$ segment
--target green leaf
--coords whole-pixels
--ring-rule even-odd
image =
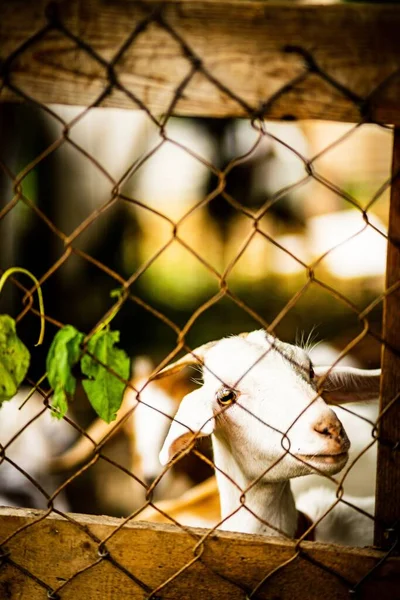
[[[91,356],[85,354],[81,360],[81,366],[82,372],[89,377],[83,380],[83,386],[94,409],[99,416],[108,423],[116,418],[116,414],[122,402],[125,384],[103,366],[95,361]],[[89,352],[105,365],[109,367],[122,378],[128,379],[130,374],[130,360],[124,351],[113,346],[119,341],[119,331],[102,330],[94,334],[88,343],[87,348]]]
[[[67,325],[58,331],[53,340],[46,359],[47,376],[54,393],[52,400],[53,413],[57,418],[61,418],[66,414],[68,407],[68,396],[74,395],[76,387],[76,379],[71,371],[72,367],[79,361],[81,351],[80,346],[84,338],[84,334],[80,332],[74,327],[70,325]]]
[[[19,386],[25,377],[30,363],[30,353],[26,347],[16,334],[16,327],[14,319],[7,315],[0,315],[0,406],[3,401],[11,399],[17,392]]]

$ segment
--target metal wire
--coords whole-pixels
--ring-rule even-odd
[[[253,107],[214,77],[202,60],[165,18],[160,4],[151,9],[144,3],[145,17],[133,26],[131,32],[108,61],[81,36],[71,31],[60,17],[57,4],[51,3],[46,10],[46,25],[13,51],[1,65],[2,89],[7,88],[25,103],[44,111],[61,126],[60,136],[14,174],[7,164],[7,156],[1,156],[0,167],[12,186],[14,195],[0,210],[0,222],[22,204],[38,218],[62,244],[60,255],[38,280],[41,286],[54,279],[61,268],[73,257],[91,266],[122,288],[125,295],[121,304],[143,308],[177,337],[172,351],[160,361],[159,368],[165,367],[182,349],[192,351],[186,339],[202,316],[224,299],[228,299],[268,331],[274,331],[311,289],[323,291],[354,314],[361,327],[361,332],[346,344],[339,357],[345,356],[365,339],[386,343],[378,332],[372,330],[368,317],[386,296],[398,291],[398,283],[379,295],[366,307],[357,307],[352,299],[316,274],[316,269],[336,248],[331,248],[312,262],[307,262],[278,241],[265,225],[264,219],[283,197],[312,182],[316,182],[357,211],[364,222],[359,231],[342,242],[341,247],[365,230],[374,229],[388,242],[394,242],[370,222],[369,214],[387,189],[398,180],[398,173],[393,173],[379,188],[363,208],[360,202],[341,186],[319,173],[316,162],[343,143],[367,123],[373,122],[371,105],[397,75],[396,71],[365,98],[346,87],[323,69],[308,50],[297,46],[285,45],[282,51],[296,55],[303,60],[303,71],[258,107]],[[43,588],[43,598],[60,598],[71,583],[88,574],[96,578],[96,569],[104,562],[121,573],[148,598],[162,598],[166,587],[198,561],[205,568],[241,592],[243,598],[256,598],[272,579],[299,559],[307,561],[337,578],[353,596],[368,585],[369,577],[398,547],[398,523],[389,526],[395,533],[391,547],[376,566],[366,569],[359,581],[349,581],[343,574],[311,556],[304,541],[306,533],[292,543],[292,552],[288,559],[267,573],[260,573],[259,583],[251,589],[215,569],[203,558],[212,535],[231,515],[227,516],[201,536],[159,509],[152,496],[158,484],[169,470],[192,448],[198,436],[195,431],[191,444],[178,454],[150,486],[140,476],[103,453],[105,443],[133,417],[141,401],[140,392],[130,381],[122,380],[136,395],[138,404],[130,409],[99,443],[92,439],[83,426],[68,417],[64,419],[93,445],[89,459],[50,494],[27,472],[6,455],[19,436],[48,410],[51,392],[38,385],[44,405],[1,449],[0,460],[12,466],[36,487],[47,503],[49,509],[1,540],[1,565],[11,567]],[[16,84],[13,75],[20,57],[55,30],[91,59],[105,72],[107,84],[99,96],[75,118],[66,123],[54,110],[39,103]],[[191,148],[169,137],[168,126],[177,104],[191,81],[198,73],[246,112],[257,139],[250,151],[232,158],[225,167],[218,168]],[[275,103],[312,74],[352,102],[359,110],[359,121],[354,128],[308,158],[272,132],[263,120]],[[107,198],[68,234],[28,197],[22,186],[39,165],[64,146],[68,146],[101,173],[112,187]],[[134,108],[143,110],[160,134],[159,142],[130,165],[119,178],[113,177],[105,166],[71,138],[71,134],[95,107],[101,107],[106,97],[116,90],[125,94]],[[155,216],[171,228],[170,238],[136,270],[126,278],[79,246],[79,238],[97,220],[110,213],[114,206],[129,206]],[[54,500],[97,463],[107,463],[141,485],[147,493],[145,502],[104,537],[99,537],[72,516],[54,507]],[[152,507],[171,520],[174,525],[193,537],[193,547],[185,563],[154,588],[136,575],[134,566],[125,566],[109,549],[111,540],[117,545],[120,531],[147,507]],[[177,219],[126,192],[124,184],[167,144],[175,145],[205,167],[216,180],[214,187]],[[132,45],[155,24],[175,40],[188,64],[188,72],[176,88],[167,110],[161,119],[155,116],[142,100],[122,84],[117,68]],[[186,323],[181,327],[157,306],[152,305],[137,294],[134,285],[173,244],[178,244],[207,270],[219,289],[196,309]],[[229,277],[255,237],[277,248],[304,270],[305,281],[269,323],[230,286]],[[61,581],[60,586],[51,585],[31,571],[7,549],[11,541],[30,534],[38,523],[46,519],[52,512],[61,515],[86,535],[92,552],[90,562]],[[304,177],[279,190],[254,211],[227,190],[227,176],[245,162],[266,139],[290,151],[304,166]],[[186,241],[180,233],[191,217],[210,205],[216,197],[226,202],[250,224],[250,230],[242,238],[240,248],[221,271]],[[285,453],[245,488],[224,473],[241,494],[241,507],[259,519],[246,503],[246,494],[289,453],[292,457],[288,435],[289,430],[280,432]],[[29,315],[40,316],[34,305],[35,287],[28,289],[14,277],[11,284],[26,294],[16,321],[21,322]],[[342,498],[348,472],[367,449],[366,447],[339,479],[330,478],[337,486],[337,498],[321,520],[338,504],[347,502]],[[398,451],[400,440],[386,440],[379,437],[378,426],[384,412],[372,426],[375,440]],[[49,313],[45,314],[47,322],[58,328],[65,325]],[[112,308],[92,327],[86,341],[111,312]],[[209,457],[195,450],[204,462],[221,471]],[[277,431],[270,423],[253,415],[267,430]],[[398,401],[398,395],[386,406],[386,412]],[[283,530],[277,530],[283,538],[291,539]],[[250,410],[239,402],[243,412],[251,414]],[[266,527],[277,529],[272,524],[262,520]],[[169,418],[162,410],[147,406]],[[120,379],[107,365],[102,365]],[[353,508],[366,515],[360,507]]]

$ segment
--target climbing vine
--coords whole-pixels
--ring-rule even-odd
[[[76,377],[72,371],[79,364],[83,379],[82,384],[90,403],[98,415],[107,422],[113,421],[122,402],[125,385],[124,381],[130,377],[130,360],[125,351],[117,347],[120,335],[119,331],[110,329],[110,323],[118,311],[124,299],[124,295],[117,289],[111,296],[118,296],[118,300],[107,318],[97,327],[92,335],[88,336],[68,324],[61,328],[54,336],[46,358],[46,375],[53,392],[51,403],[51,409],[54,416],[61,418],[67,413],[69,400],[76,392]],[[14,396],[25,378],[30,364],[30,352],[17,335],[15,319],[8,315],[0,315],[0,404]],[[25,274],[33,280],[37,288],[41,323],[38,345],[43,342],[45,323],[44,305],[39,281],[28,271],[17,266],[6,271],[0,279],[0,293],[8,277],[16,273]]]

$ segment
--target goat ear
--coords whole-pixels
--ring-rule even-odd
[[[187,449],[191,448],[197,438],[210,435],[214,429],[214,416],[212,410],[211,402],[204,396],[202,388],[201,388],[189,394],[183,399],[177,412],[173,420],[159,456],[161,464],[165,465],[177,454]]]
[[[350,367],[323,367],[319,366],[314,368],[316,382],[318,389],[325,401],[329,404],[341,404],[362,401],[376,400],[379,397],[381,369],[367,370]]]
[[[207,351],[215,345],[218,341],[212,341],[207,343],[206,343],[187,354],[178,360],[168,365],[151,377],[151,380],[156,380],[176,373],[180,371],[184,368],[188,366],[203,364],[205,356]]]

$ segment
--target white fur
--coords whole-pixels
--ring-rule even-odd
[[[297,524],[297,513],[289,479],[315,472],[315,467],[329,477],[344,468],[349,443],[336,415],[316,392],[316,387],[310,379],[310,359],[303,349],[280,342],[262,331],[255,331],[244,337],[236,336],[220,340],[204,353],[204,385],[183,399],[160,454],[160,460],[164,465],[178,451],[184,450],[197,436],[212,435],[217,482],[220,494],[223,528],[238,531],[277,535],[276,528],[281,533],[294,536]],[[330,531],[329,522],[333,523],[338,513],[335,508],[323,527],[317,525],[318,539],[340,541],[340,528]],[[236,390],[239,395],[233,404],[222,409],[217,400],[217,393],[223,386]],[[352,369],[350,379],[342,369],[334,381],[343,397],[347,381],[351,387],[357,383],[357,373]],[[357,517],[351,519],[342,543],[360,543]],[[335,498],[320,495],[319,509],[327,511],[334,503]],[[347,507],[342,504],[339,513],[347,515]],[[308,455],[304,461],[292,455]],[[330,398],[335,394],[330,388]],[[366,373],[359,375],[366,379]]]
[[[377,445],[374,441],[373,432],[373,427],[378,418],[379,408],[377,400],[368,402],[356,402],[346,406],[332,406],[333,409],[342,423],[351,443],[349,454],[349,460],[339,479],[345,474],[344,487],[346,500],[348,495],[366,497],[371,497],[375,495],[377,458]],[[339,355],[339,351],[329,344],[321,343],[310,349],[309,354],[315,365],[333,365],[337,360],[339,365],[359,368],[360,364],[351,356],[347,355],[338,361]],[[292,480],[291,486],[296,499],[303,493],[313,487],[320,487],[324,486],[331,490],[335,490],[337,485],[328,479],[315,474]],[[372,443],[374,444],[366,451],[364,450]]]
[[[134,412],[134,419],[133,423],[134,431],[136,453],[140,458],[143,476],[146,479],[155,479],[161,471],[157,453],[160,449],[164,437],[172,418],[176,411],[176,404],[172,398],[163,390],[159,388],[156,384],[151,382],[146,385],[147,379],[137,382],[138,389],[143,388],[140,394],[140,402],[137,402]]]
[[[177,401],[154,382],[148,382],[148,377],[143,378],[145,379],[136,381],[137,389],[141,390],[139,403],[135,395],[134,401],[135,407],[132,421],[135,459],[138,464],[136,470],[144,482],[148,484],[152,483],[162,472],[158,456],[167,432],[177,408]],[[178,496],[190,487],[190,479],[184,473],[174,473],[169,469],[154,488],[154,498],[170,498]]]
[[[315,541],[324,541],[328,540],[333,543],[362,546],[373,545],[373,519],[375,503],[375,497],[360,497],[346,496],[346,502],[349,502],[352,506],[343,502],[336,504],[337,500],[335,492],[324,487],[314,487],[300,495],[296,500],[296,505],[298,509],[306,513],[314,523],[323,516],[323,518],[315,530]],[[366,515],[357,511],[357,507],[370,515]],[[333,510],[328,510],[333,506]]]
[[[49,410],[42,412],[44,407],[42,398],[37,392],[28,400],[24,406],[20,409],[30,390],[23,387],[14,398],[3,403],[0,409],[0,444],[6,448],[5,455],[12,463],[7,460],[3,460],[0,465],[0,487],[3,498],[2,502],[7,505],[14,505],[13,497],[20,495],[26,497],[31,507],[44,509],[47,505],[47,499],[14,464],[19,467],[41,485],[47,493],[51,494],[57,489],[59,482],[49,471],[50,459],[67,447],[74,437],[74,430],[64,421],[59,421],[52,417]],[[61,510],[68,510],[65,496],[61,493],[54,501],[55,506]]]

